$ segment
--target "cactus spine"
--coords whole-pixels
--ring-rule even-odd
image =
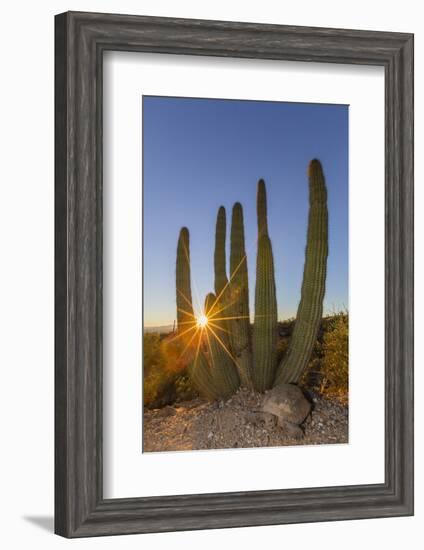
[[[253,332],[253,380],[255,389],[262,392],[271,387],[275,377],[277,334],[277,305],[273,255],[271,242],[268,234],[266,192],[264,180],[260,180],[258,184],[257,199],[258,233],[258,245],[256,271],[255,310],[255,316]]]
[[[309,163],[309,210],[307,240],[301,296],[294,329],[287,352],[279,365],[276,378],[276,383],[298,383],[308,362],[317,337],[318,331],[322,316],[325,287],[328,250],[328,226],[327,193],[321,163],[315,159]]]
[[[187,228],[183,227],[180,231],[177,248],[176,271],[176,294],[177,316],[177,330],[180,334],[188,330],[195,321],[192,303],[190,264],[190,255],[189,232]]]
[[[237,202],[233,208],[232,214],[231,237],[230,260],[230,284],[231,306],[229,309],[231,320],[231,342],[233,351],[237,364],[241,385],[248,388],[252,387],[251,367],[251,344],[248,285],[248,274],[244,234],[243,212],[241,204]]]
[[[214,320],[214,311],[217,305],[216,296],[211,293],[207,295],[205,302],[205,314],[208,319],[208,324],[204,329],[206,339],[209,352],[210,366],[213,379],[221,397],[228,397],[237,391],[239,384],[239,378],[234,361],[231,355],[228,332],[224,327],[224,322],[220,318],[220,314],[215,315],[218,319]]]

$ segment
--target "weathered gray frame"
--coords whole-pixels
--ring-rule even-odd
[[[66,537],[73,537],[246,526],[409,515],[413,514],[413,35],[409,34],[132,16],[68,12],[55,17],[56,158],[55,167],[55,275],[56,279],[55,334],[55,532]],[[381,484],[334,487],[104,500],[102,494],[102,55],[105,50],[115,50],[375,65],[385,67],[385,298],[386,316],[385,339],[385,482]]]

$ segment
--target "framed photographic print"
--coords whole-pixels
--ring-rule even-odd
[[[75,537],[413,515],[413,38],[410,34],[70,12],[56,16],[55,263],[56,288],[55,335],[55,533]]]

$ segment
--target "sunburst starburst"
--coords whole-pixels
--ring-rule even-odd
[[[196,320],[197,326],[202,329],[206,327],[208,324],[208,317],[204,314],[202,314],[198,316]]]

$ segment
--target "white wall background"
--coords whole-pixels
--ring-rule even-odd
[[[233,546],[249,549],[269,543],[302,549],[370,548],[377,545],[387,550],[407,547],[412,549],[421,547],[424,515],[423,464],[424,452],[423,431],[424,411],[417,398],[416,417],[416,517],[401,518],[181,533],[89,539],[70,542],[53,535],[53,246],[53,15],[62,11],[80,10],[302,25],[415,32],[416,80],[416,151],[423,150],[424,40],[420,3],[414,0],[375,2],[356,0],[354,4],[329,0],[285,2],[238,0],[196,2],[189,0],[145,0],[141,2],[107,0],[23,2],[17,0],[3,4],[1,14],[0,158],[0,364],[2,375],[0,387],[1,450],[0,457],[0,540],[4,548],[59,548],[69,545],[79,548],[137,548],[143,545],[160,549],[182,545],[186,548]],[[416,281],[424,280],[423,243],[424,216],[419,214],[424,205],[422,185],[416,185]],[[423,328],[423,290],[419,285],[416,291],[416,385],[418,399],[424,380],[422,365],[424,358],[419,337]],[[417,154],[416,182],[423,181],[424,171]]]

